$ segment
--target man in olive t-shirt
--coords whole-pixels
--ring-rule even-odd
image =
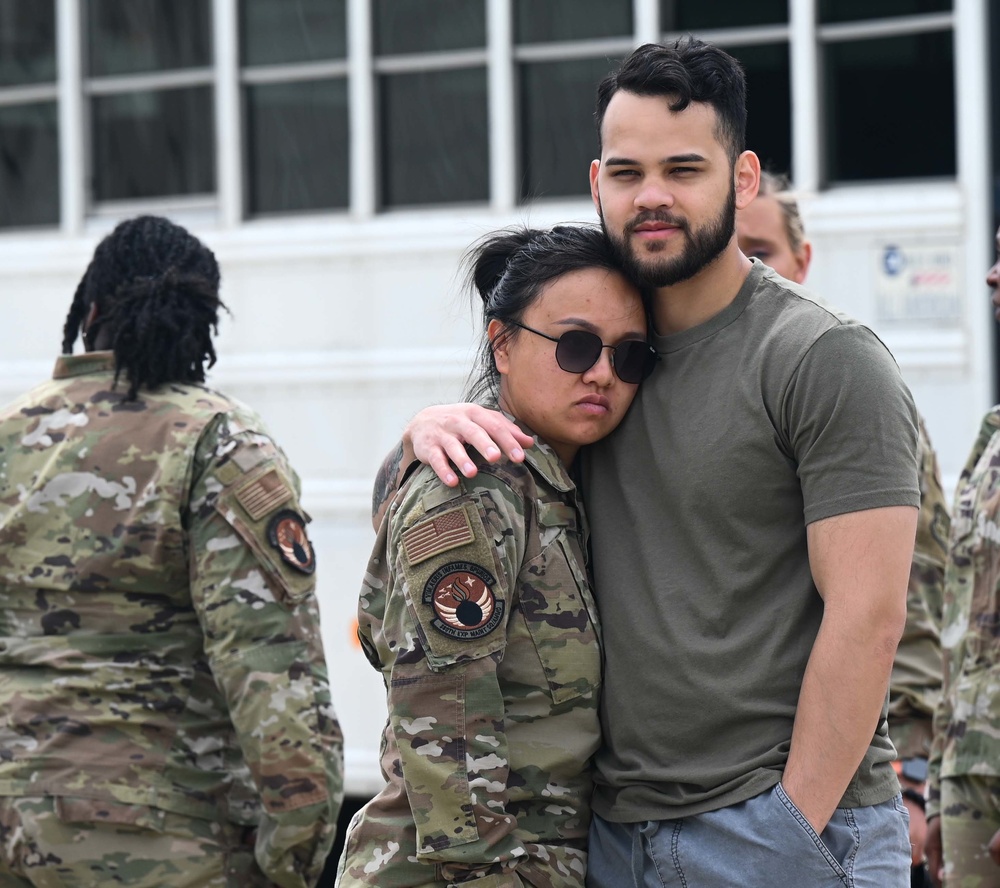
[[[662,361],[617,432],[583,455],[584,490],[592,525],[593,562],[607,658],[602,713],[604,744],[598,758],[587,884],[593,888],[663,885],[708,888],[732,884],[903,888],[909,884],[909,838],[886,730],[887,685],[906,610],[906,590],[919,502],[915,407],[889,353],[870,330],[821,305],[738,250],[734,214],[757,194],[760,161],[744,148],[745,84],[739,64],[721,50],[690,38],[670,45],[639,46],[598,88],[597,116],[602,155],[591,166],[591,192],[603,225],[628,275],[652,291],[650,308]],[[403,438],[448,484],[475,471],[464,449],[469,444],[489,458],[522,458],[526,442],[498,414],[468,405],[423,411]]]

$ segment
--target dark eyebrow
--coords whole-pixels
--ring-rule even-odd
[[[557,320],[553,322],[556,326],[564,326],[579,327],[594,333],[598,334],[596,326],[589,321],[579,318],[570,317]],[[643,339],[647,336],[645,330],[640,331],[636,330],[628,332],[625,338],[636,338]]]
[[[594,332],[596,328],[591,322],[584,319],[573,317],[568,317],[554,321],[555,324],[559,326],[577,326]]]
[[[696,153],[688,153],[690,154],[675,155],[665,158],[661,163],[673,164],[686,163],[699,163],[706,162],[707,158]]]
[[[695,153],[668,156],[660,160],[660,164],[666,165],[671,164],[696,163],[703,163],[707,161],[707,157]],[[628,158],[620,157],[610,157],[604,161],[604,165],[615,166],[640,166],[639,161]]]

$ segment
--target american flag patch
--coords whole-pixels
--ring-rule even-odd
[[[433,556],[465,544],[473,542],[474,534],[467,514],[464,508],[460,507],[443,513],[414,526],[402,535],[402,545],[409,564],[413,567]]]
[[[255,521],[270,513],[279,506],[292,498],[292,491],[282,479],[276,470],[271,470],[238,489],[235,494],[237,500]]]

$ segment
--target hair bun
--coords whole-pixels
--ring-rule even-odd
[[[488,303],[490,296],[502,278],[512,258],[519,252],[544,233],[538,230],[523,227],[507,229],[489,234],[474,245],[469,254],[474,257],[471,276],[471,281],[484,303]]]

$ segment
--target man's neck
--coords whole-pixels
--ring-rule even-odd
[[[752,262],[742,254],[734,241],[713,261],[692,278],[671,286],[659,288],[654,295],[654,321],[657,332],[663,335],[681,332],[703,323],[718,314],[735,299],[752,266]]]

